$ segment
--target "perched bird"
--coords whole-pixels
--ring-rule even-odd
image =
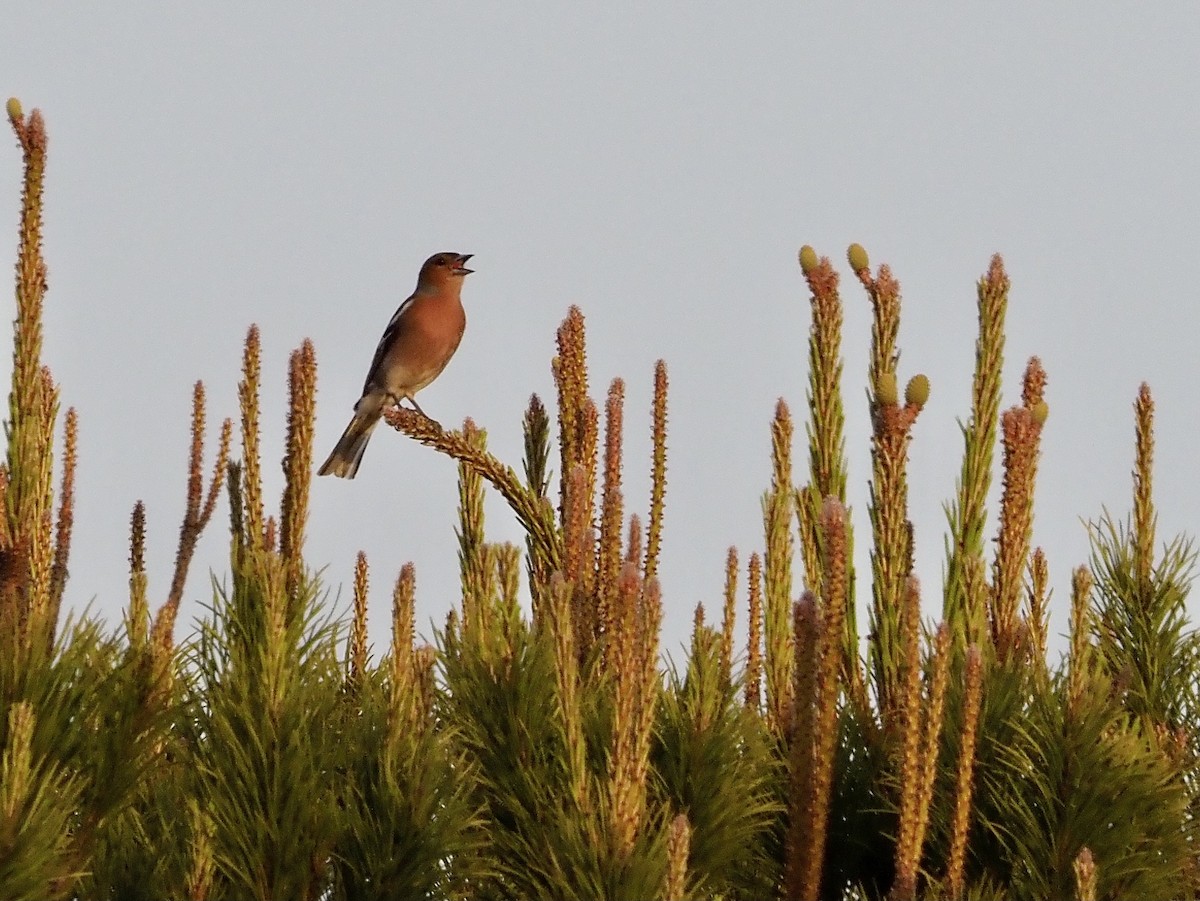
[[[464,266],[473,255],[445,252],[430,257],[420,269],[416,290],[401,305],[391,319],[378,345],[352,419],[329,457],[318,471],[319,476],[330,474],[344,478],[353,478],[359,468],[366,445],[385,408],[407,399],[416,411],[425,415],[415,400],[415,394],[433,381],[443,370],[457,349],[465,329],[466,319],[460,296],[464,277],[474,271]]]

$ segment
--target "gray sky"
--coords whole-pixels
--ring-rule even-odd
[[[920,571],[932,613],[943,560],[944,501],[952,495],[962,452],[956,419],[967,415],[975,330],[975,282],[998,250],[1012,275],[1004,406],[1017,402],[1024,361],[1039,353],[1050,376],[1034,540],[1049,552],[1057,632],[1064,628],[1070,569],[1088,556],[1082,519],[1129,509],[1133,396],[1147,379],[1157,400],[1159,537],[1195,527],[1196,299],[1192,267],[1200,194],[1199,7],[1003,5],[912,6],[524,4],[376,5],[373,13],[333,4],[24,4],[7,10],[0,38],[0,93],[44,110],[51,136],[45,235],[50,277],[44,356],[81,418],[77,519],[67,603],[116,619],[127,598],[127,515],[138,497],[148,504],[152,603],[165,600],[183,503],[192,382],[208,385],[211,421],[234,415],[241,343],[251,321],[264,332],[264,455],[268,497],[279,498],[287,353],[309,336],[319,360],[318,459],[343,429],[380,333],[428,254],[449,249],[477,254],[464,294],[470,324],[457,357],[420,402],[447,426],[474,416],[502,459],[519,464],[521,414],[531,390],[550,398],[554,330],[572,302],[586,313],[595,395],[617,374],[627,379],[627,504],[646,508],[650,388],[654,359],[666,358],[671,380],[668,506],[663,567],[667,649],[684,641],[695,602],[719,605],[725,548],[735,543],[745,557],[762,542],[759,498],[769,476],[769,422],[777,396],[804,410],[808,305],[795,251],[808,242],[840,264],[851,240],[892,265],[904,289],[901,377],[927,372],[933,395],[915,430],[911,484]],[[454,466],[444,457],[381,429],[355,482],[314,481],[308,557],[334,587],[348,585],[356,550],[366,549],[373,567],[372,638],[387,641],[389,585],[404,560],[415,561],[423,631],[457,599]],[[868,301],[844,274],[848,450],[860,559],[866,550]],[[223,503],[192,568],[180,633],[210,595],[208,572],[226,572],[227,506]],[[13,260],[21,159],[11,140],[0,164],[0,188],[10,225],[0,250]],[[490,538],[516,540],[519,530],[500,502],[489,500]]]

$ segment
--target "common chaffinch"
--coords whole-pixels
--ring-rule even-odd
[[[418,413],[425,415],[415,400],[415,394],[434,380],[443,370],[458,348],[465,329],[466,319],[460,296],[464,277],[474,271],[464,266],[472,255],[444,252],[430,257],[422,266],[415,291],[401,305],[391,319],[378,345],[352,419],[329,457],[318,471],[319,476],[330,474],[344,478],[353,478],[359,468],[366,445],[385,408],[406,398]]]

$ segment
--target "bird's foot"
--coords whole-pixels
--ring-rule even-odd
[[[443,430],[439,422],[424,412],[412,397],[406,398],[411,406],[405,406],[399,401],[396,402],[395,407],[397,409],[416,413],[438,429]]]

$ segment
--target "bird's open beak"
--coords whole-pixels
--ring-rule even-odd
[[[475,271],[466,267],[465,264],[474,254],[465,254],[459,256],[456,266],[454,270],[454,274],[463,276],[470,274]]]

